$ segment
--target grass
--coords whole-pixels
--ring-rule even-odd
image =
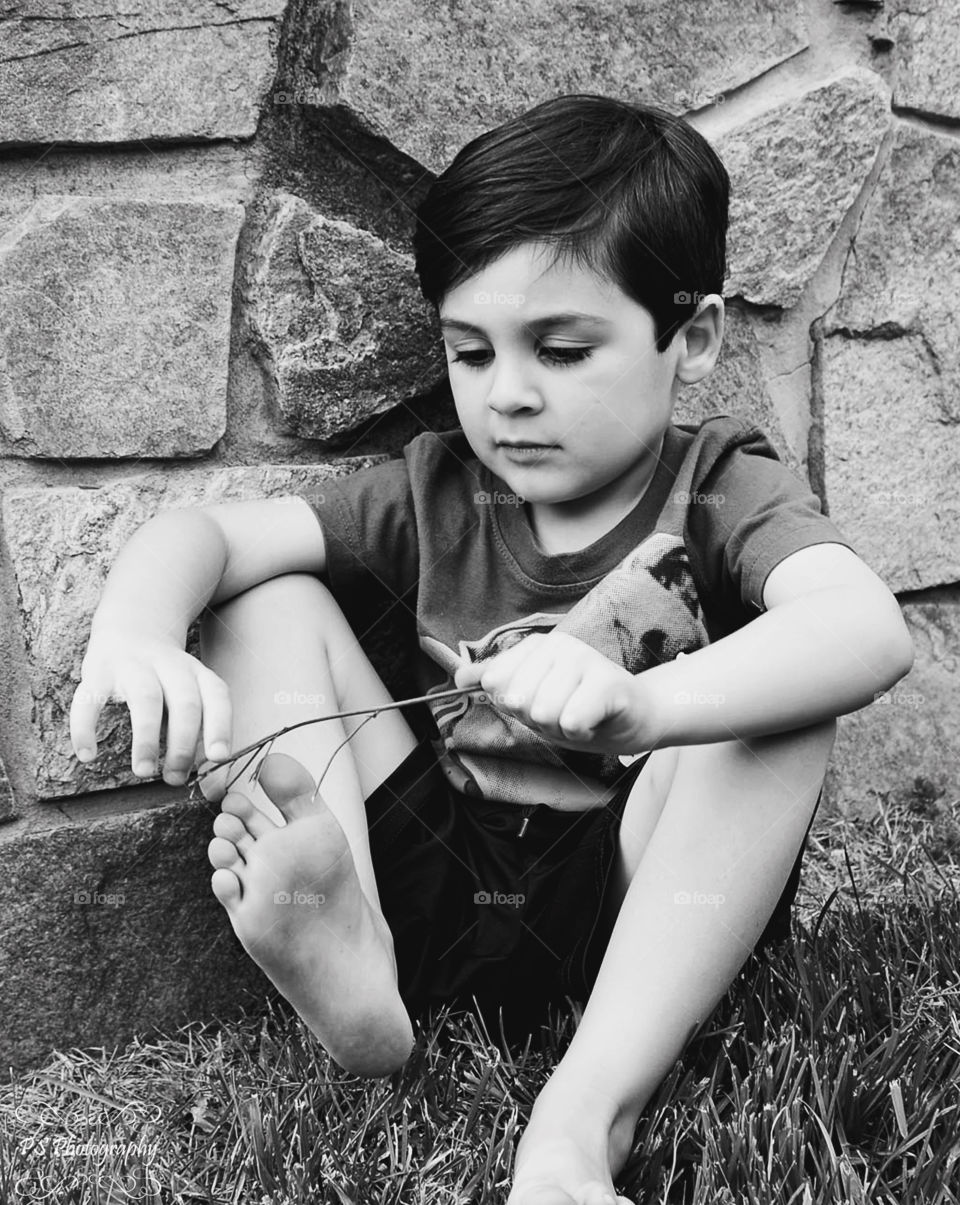
[[[698,1205],[819,1205],[824,1202],[944,1205],[960,1201],[960,836],[956,808],[919,779],[909,795],[882,801],[871,816],[820,818],[813,832],[795,912],[795,938],[763,965],[753,959],[649,1102],[636,1131],[634,1151],[616,1186],[633,1200]],[[440,1010],[421,1024],[414,1054],[402,1071],[386,1080],[363,1081],[340,1071],[294,1016],[271,1006],[262,1015],[227,1025],[195,1025],[111,1052],[70,1050],[0,1088],[0,1202],[164,1203],[227,1202],[272,1205],[448,1205],[504,1201],[516,1142],[540,1088],[576,1030],[579,1009],[567,1007],[522,1048],[492,1039],[474,1013]]]

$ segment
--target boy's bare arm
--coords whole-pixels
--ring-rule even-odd
[[[228,755],[231,723],[230,702],[225,683],[184,650],[188,627],[208,604],[221,602],[267,579],[288,572],[322,573],[326,563],[321,527],[305,500],[292,497],[163,511],[138,529],[121,550],[110,572],[91,625],[90,639],[82,664],[82,677],[71,706],[70,723],[72,743],[80,761],[90,761],[96,754],[96,723],[107,699],[125,700],[130,711],[133,736],[131,759],[134,772],[144,777],[155,774],[161,722],[167,712],[167,743],[164,777],[170,783],[183,781],[194,760],[201,729],[208,758]]]
[[[708,743],[736,738],[743,739],[797,729],[845,714],[867,705],[906,674],[913,663],[913,646],[897,601],[881,579],[849,549],[840,544],[824,543],[805,548],[784,559],[770,572],[764,587],[765,612],[741,629],[696,652],[638,675],[638,748]]]
[[[912,644],[897,602],[883,582],[846,546],[825,543],[803,549],[783,559],[768,576],[763,593],[768,610],[739,630],[691,654],[633,675],[581,640],[561,632],[529,636],[486,662],[462,664],[454,678],[459,687],[481,684],[493,702],[556,743],[576,749],[624,754],[664,747],[741,740],[803,728],[855,710],[871,702],[909,671],[913,656]]]

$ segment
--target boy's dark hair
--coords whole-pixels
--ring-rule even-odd
[[[713,292],[722,295],[726,266],[725,248],[729,199],[729,177],[719,157],[701,135],[682,119],[653,106],[591,94],[570,94],[547,100],[466,144],[431,186],[417,209],[414,245],[416,270],[424,297],[437,309],[449,291],[523,242],[538,241],[556,245],[556,260],[567,259],[617,283],[624,293],[647,309],[654,320],[659,353],[667,349],[678,327],[694,314],[701,296]]]

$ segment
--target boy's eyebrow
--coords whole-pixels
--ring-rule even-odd
[[[534,331],[550,327],[577,325],[584,325],[602,328],[609,326],[608,321],[598,316],[579,311],[565,311],[555,314],[547,315],[524,322],[524,326]],[[475,324],[452,318],[444,318],[440,320],[441,330],[457,330],[472,333],[484,334],[483,328]]]

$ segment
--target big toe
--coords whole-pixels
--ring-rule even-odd
[[[316,785],[306,768],[294,758],[284,753],[271,753],[262,760],[257,777],[259,783],[268,797],[288,819],[301,815],[309,808],[316,790]]]

